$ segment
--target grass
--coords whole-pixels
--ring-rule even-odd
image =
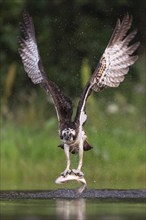
[[[94,146],[93,150],[84,153],[84,160],[83,169],[89,188],[145,188],[145,137],[144,132],[143,117],[140,117],[138,112],[130,113],[123,111],[112,114],[105,111],[103,113],[100,109],[96,107],[96,111],[92,112],[92,108],[90,109],[89,114],[90,117],[85,129],[89,138],[89,142]],[[57,132],[57,123],[56,118],[52,118],[49,120],[42,123],[26,124],[1,120],[1,189],[52,189],[64,187],[74,187],[79,185],[76,183],[69,183],[65,185],[56,185],[54,181],[64,169],[66,165],[64,151],[56,147],[60,143]],[[71,155],[72,167],[77,167],[78,156]]]

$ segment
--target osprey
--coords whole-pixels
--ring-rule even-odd
[[[92,91],[99,92],[105,88],[110,87],[118,87],[120,83],[124,80],[125,76],[128,72],[131,65],[134,64],[138,57],[139,56],[133,55],[133,54],[139,46],[139,42],[133,43],[135,44],[130,44],[131,40],[136,36],[137,30],[129,31],[132,24],[132,17],[127,14],[124,17],[122,21],[118,18],[115,28],[108,44],[103,54],[100,59],[98,64],[95,70],[88,81],[80,96],[78,104],[76,113],[74,119],[72,116],[73,111],[72,102],[70,98],[66,97],[57,85],[49,79],[45,73],[39,53],[36,40],[34,27],[32,19],[28,13],[24,11],[23,18],[23,22],[21,28],[23,35],[19,39],[20,47],[19,52],[23,62],[24,68],[28,76],[34,84],[39,84],[51,97],[53,101],[57,114],[59,125],[59,135],[62,143],[59,145],[64,151],[66,156],[67,164],[66,169],[60,174],[64,177],[69,174],[73,173],[81,178],[84,174],[81,170],[83,158],[83,152],[92,149],[91,145],[87,141],[87,137],[84,130],[83,131],[83,126],[87,119],[87,116],[85,110],[86,102],[88,97]],[[79,153],[79,160],[77,169],[70,169],[70,153]]]

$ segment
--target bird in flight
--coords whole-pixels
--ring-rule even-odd
[[[57,85],[52,81],[48,78],[43,67],[37,44],[33,22],[28,12],[23,12],[23,21],[21,24],[21,29],[23,36],[20,36],[19,39],[20,46],[19,51],[25,70],[28,76],[34,84],[39,84],[51,97],[53,101],[56,111],[59,124],[59,134],[61,141],[60,147],[64,150],[66,157],[67,164],[65,170],[60,174],[64,177],[69,174],[72,173],[80,177],[84,175],[81,169],[83,161],[83,151],[87,151],[91,149],[91,145],[87,141],[87,137],[83,127],[87,119],[87,115],[85,111],[86,103],[87,99],[92,91],[99,92],[108,87],[118,87],[125,77],[129,70],[129,67],[134,64],[138,57],[138,56],[133,54],[139,46],[140,42],[132,43],[131,42],[137,33],[137,30],[129,31],[131,27],[132,23],[132,17],[128,14],[125,15],[122,20],[118,19],[115,28],[107,46],[96,67],[95,70],[89,79],[82,92],[79,99],[75,116],[73,119],[73,109],[72,102],[70,98],[66,97]],[[79,159],[77,169],[70,169],[71,162],[70,161],[70,152],[74,154],[79,154]]]

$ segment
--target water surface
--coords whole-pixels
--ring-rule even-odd
[[[37,200],[7,200],[1,201],[0,206],[1,204],[1,220],[38,220],[42,219],[53,220],[65,220],[70,219],[75,220],[73,219],[82,220],[130,220],[128,219],[137,220],[145,220],[146,216],[146,207],[144,203],[140,203],[134,202],[121,202],[117,201],[117,202],[111,200],[107,201],[103,201],[96,199],[90,199],[80,198],[78,199],[59,199]]]

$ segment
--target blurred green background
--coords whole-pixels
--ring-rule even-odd
[[[22,10],[27,9],[32,16],[35,25],[37,41],[45,70],[51,80],[55,81],[64,92],[74,100],[74,107],[76,107],[79,96],[86,82],[93,71],[108,42],[118,17],[122,18],[127,11],[134,16],[133,28],[137,27],[139,31],[135,40],[141,40],[141,45],[138,51],[139,59],[130,70],[124,82],[116,89],[108,89],[98,94],[92,94],[88,101],[87,108],[88,120],[85,126],[89,141],[94,147],[92,151],[85,152],[84,157],[83,171],[89,187],[96,188],[145,188],[145,174],[146,170],[145,161],[146,154],[145,147],[145,61],[146,32],[145,29],[145,0],[138,1],[128,0],[120,0],[114,1],[102,0],[56,0],[52,1],[42,0],[38,1],[28,0],[0,0],[0,43],[1,47],[0,54],[0,75],[1,109],[0,126],[1,130],[0,134],[1,154],[1,189],[52,189],[58,188],[54,181],[64,169],[66,165],[64,151],[56,147],[60,142],[58,135],[58,125],[55,110],[50,100],[38,86],[34,86],[24,71],[23,66],[18,53],[18,47],[17,36],[19,36],[19,23],[22,19]],[[71,156],[72,162],[72,167],[76,168],[78,160],[78,156]],[[69,183],[60,187],[75,187],[76,183]]]

